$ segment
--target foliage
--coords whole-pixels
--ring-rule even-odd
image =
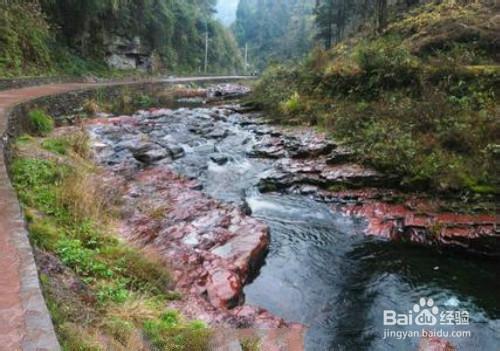
[[[201,351],[210,350],[209,343],[210,331],[206,328],[204,324],[200,322],[193,322],[189,323],[183,322],[177,311],[167,311],[157,320],[149,321],[145,322],[144,327],[147,336],[154,347],[159,350]]]
[[[42,147],[47,150],[61,155],[65,155],[67,153],[69,146],[69,141],[63,138],[50,138],[45,140],[44,140],[42,144]]]
[[[46,135],[51,132],[54,128],[54,122],[52,117],[48,116],[44,111],[39,109],[35,109],[28,113],[28,118],[33,132],[38,135]]]
[[[263,69],[270,61],[295,59],[302,56],[309,50],[313,43],[313,16],[314,0],[290,0],[286,1],[280,0],[241,0],[238,5],[236,21],[233,26],[233,31],[236,36],[239,46],[244,49],[247,44],[251,69]]]
[[[111,77],[137,73],[131,72],[120,72],[109,69],[105,62],[106,55],[116,38],[138,38],[141,47],[154,56],[154,71],[161,69],[182,73],[200,72],[203,67],[205,44],[205,34],[208,30],[210,42],[209,49],[209,73],[236,72],[241,68],[241,55],[230,32],[212,17],[215,4],[213,0],[194,1],[196,0],[91,0],[86,1],[74,0],[12,0],[0,3],[0,76],[10,77],[24,75],[69,75],[73,76],[92,75]]]
[[[66,135],[63,140],[68,141],[63,155],[58,148],[51,150],[52,156],[40,152],[36,148],[53,144],[59,138],[25,138],[15,147],[23,156],[15,159],[10,168],[13,183],[25,210],[29,225],[30,237],[35,247],[47,251],[56,256],[64,267],[80,281],[82,286],[60,295],[64,290],[59,280],[52,281],[52,273],[40,276],[44,292],[63,350],[100,350],[104,349],[129,350],[143,349],[147,347],[141,334],[145,334],[155,346],[170,350],[206,350],[211,335],[202,323],[184,321],[175,311],[164,311],[165,300],[179,297],[170,291],[171,283],[170,275],[164,264],[150,254],[146,255],[137,249],[129,247],[111,235],[107,234],[106,213],[92,210],[82,211],[77,202],[83,202],[86,207],[100,207],[110,193],[103,191],[94,193],[91,189],[96,187],[93,183],[102,183],[102,179],[94,176],[97,170],[73,150],[71,140],[87,140],[76,132],[78,136]],[[79,174],[78,182],[86,185],[70,195],[65,189],[70,182],[75,182],[74,174]],[[29,149],[35,155],[44,155],[45,160],[26,156]],[[78,295],[80,290],[87,291],[86,295]],[[76,198],[69,202],[67,196]]]
[[[261,344],[261,340],[257,337],[250,337],[240,341],[241,349],[244,351],[259,351],[262,349]]]
[[[270,111],[273,118],[285,123],[309,123],[331,132],[334,137],[347,143],[355,149],[359,161],[383,171],[399,176],[404,187],[474,194],[498,193],[497,164],[499,154],[495,153],[499,132],[497,98],[500,73],[494,53],[488,51],[486,42],[479,46],[473,36],[468,42],[462,37],[455,41],[447,26],[454,21],[466,21],[468,27],[480,27],[492,14],[487,5],[430,4],[414,10],[407,16],[389,25],[385,33],[362,38],[356,37],[339,44],[329,51],[316,50],[300,65],[271,67],[263,74],[251,99],[259,106]],[[427,43],[448,39],[446,46],[437,51],[415,51],[416,47],[422,47],[420,33],[425,33]]]
[[[24,1],[13,0],[9,1],[0,2],[0,76],[20,75],[24,73],[31,74],[39,74],[47,71],[49,72],[53,70],[53,62],[51,58],[50,50],[47,44],[51,39],[51,33],[42,13],[41,9],[38,3],[30,0]]]

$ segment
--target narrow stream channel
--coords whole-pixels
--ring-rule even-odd
[[[324,204],[299,195],[260,194],[256,186],[260,178],[272,169],[274,161],[248,157],[247,153],[269,127],[260,123],[252,124],[245,116],[235,113],[220,119],[216,109],[192,109],[182,108],[173,112],[160,130],[151,129],[150,136],[164,142],[181,146],[186,154],[172,162],[174,167],[180,174],[200,180],[207,194],[222,201],[249,207],[253,215],[268,224],[271,230],[271,245],[264,264],[255,278],[244,290],[247,303],[261,306],[289,321],[302,323],[308,327],[306,351],[336,350],[417,350],[420,338],[397,339],[393,338],[384,339],[383,310],[394,310],[400,313],[408,313],[421,298],[432,298],[442,310],[466,310],[470,315],[470,325],[442,327],[445,331],[459,330],[470,331],[470,336],[457,338],[447,337],[459,350],[496,350],[500,344],[500,280],[497,262],[465,256],[442,254],[431,249],[400,244],[362,235],[366,224],[360,219],[347,217]],[[414,326],[390,328],[394,330],[415,330]]]

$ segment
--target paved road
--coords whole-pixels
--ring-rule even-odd
[[[22,213],[15,193],[12,187],[7,174],[2,143],[0,143],[0,351],[15,351],[19,350],[28,351],[58,351],[59,347],[47,309],[41,293],[37,272]],[[7,117],[9,109],[18,104],[35,98],[77,90],[114,85],[121,85],[151,82],[168,82],[172,83],[214,81],[227,81],[251,78],[240,76],[221,76],[217,77],[188,77],[125,82],[87,83],[73,83],[55,84],[9,90],[0,91],[0,136],[4,136],[7,129],[8,121]]]

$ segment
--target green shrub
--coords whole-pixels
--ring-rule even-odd
[[[294,92],[286,101],[282,102],[280,107],[283,112],[287,114],[295,114],[301,110],[302,109],[300,96],[298,92]]]
[[[48,213],[55,214],[56,206],[56,195],[54,189],[56,182],[60,180],[64,171],[62,167],[57,167],[56,163],[52,161],[41,160],[37,159],[16,159],[11,165],[10,169],[14,186],[18,192],[18,195],[21,201],[28,206],[43,210]]]
[[[44,111],[39,109],[36,109],[29,112],[28,116],[32,131],[38,135],[46,135],[53,131],[54,127],[54,122],[52,117],[48,116]]]
[[[298,76],[298,72],[292,67],[280,66],[270,66],[263,74],[257,85],[251,98],[251,102],[262,108],[274,111],[278,110],[280,103],[287,100],[298,90],[296,85]]]
[[[97,296],[99,303],[103,304],[109,301],[116,303],[123,303],[129,298],[130,294],[129,290],[127,288],[127,280],[119,279],[114,281],[108,282],[103,282],[97,286]]]
[[[417,58],[411,55],[409,51],[405,46],[401,44],[401,39],[389,37],[370,41],[364,41],[357,45],[354,52],[354,58],[358,65],[367,75],[361,80],[360,84],[365,84],[365,89],[367,92],[406,87],[410,86],[418,91],[419,86],[420,72],[419,62]]]
[[[148,95],[143,94],[138,96],[137,96],[134,101],[134,105],[138,107],[138,108],[145,109],[153,107],[155,103],[155,101],[152,97]]]
[[[24,74],[37,74],[51,72],[53,68],[53,64],[50,54],[49,43],[51,40],[51,36],[48,25],[37,2],[31,1],[9,1],[0,3],[0,76],[14,76]]]
[[[36,219],[29,226],[30,237],[34,244],[36,246],[42,249],[53,252],[56,248],[57,243],[60,239],[63,234],[57,226],[57,225],[47,219]]]
[[[162,350],[197,351],[210,351],[210,332],[202,322],[184,323],[176,311],[167,311],[158,319],[145,322],[144,329],[146,335],[155,349]]]
[[[88,277],[109,277],[113,276],[113,271],[105,264],[97,259],[97,251],[85,248],[80,240],[70,239],[63,239],[57,243],[56,251],[62,262],[75,270],[80,275]]]
[[[42,142],[42,147],[47,150],[61,155],[65,155],[70,145],[68,140],[64,138],[50,138],[52,139],[47,139]]]
[[[105,261],[112,263],[115,270],[119,272],[123,276],[129,279],[128,286],[134,290],[139,291],[152,291],[156,293],[163,293],[167,288],[171,286],[172,281],[168,272],[162,263],[153,260],[144,256],[140,251],[120,245],[108,245],[101,250],[101,255]]]

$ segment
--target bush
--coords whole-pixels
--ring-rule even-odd
[[[143,94],[144,95],[140,95],[135,98],[134,105],[138,107],[138,108],[145,109],[153,107],[155,103],[155,101],[151,96]]]
[[[42,142],[42,147],[47,150],[61,155],[65,155],[66,154],[69,147],[69,141],[63,138],[54,138],[52,139],[47,139]]]
[[[172,282],[170,275],[162,263],[151,258],[147,258],[140,252],[134,249],[128,248],[124,246],[107,246],[101,250],[102,257],[106,261],[113,264],[113,267],[123,276],[129,279],[128,286],[137,291],[146,290],[161,293],[170,287]]]
[[[98,259],[97,258],[97,251],[85,248],[80,240],[72,239],[63,239],[57,243],[56,251],[62,262],[75,270],[77,274],[88,277],[101,277],[101,278],[114,276],[112,270],[105,264]]]
[[[388,89],[392,89],[410,86],[418,91],[419,84],[420,72],[418,59],[410,54],[409,50],[405,46],[401,44],[401,39],[389,37],[386,37],[368,42],[362,42],[358,44],[354,52],[354,59],[366,75],[360,83],[366,85],[365,90],[370,91],[379,91]]]
[[[10,168],[14,185],[18,193],[20,200],[25,204],[31,207],[37,208],[54,215],[56,211],[56,195],[54,191],[54,186],[57,181],[61,179],[64,171],[63,167],[59,168],[55,162],[35,159],[18,159],[13,162]]]
[[[255,87],[251,102],[262,108],[274,111],[277,111],[280,103],[287,100],[298,90],[296,84],[298,80],[298,72],[291,68],[283,66],[273,66],[264,72],[256,87]]]
[[[54,223],[49,220],[45,219],[36,219],[29,226],[30,238],[35,246],[45,250],[51,251],[55,251],[57,243],[63,234],[60,231]]]
[[[176,311],[167,311],[158,319],[145,322],[144,329],[146,335],[155,349],[160,350],[198,351],[210,351],[210,332],[203,323],[199,322],[186,323],[182,321],[179,315]]]
[[[29,112],[28,116],[32,131],[37,135],[41,135],[44,136],[52,132],[54,128],[54,122],[51,116],[48,116],[43,110],[37,109]]]
[[[25,74],[37,74],[51,72],[53,68],[53,63],[50,55],[49,42],[52,40],[48,25],[37,2],[31,1],[5,1],[0,3],[0,76],[13,76]]]
[[[497,98],[499,72],[494,54],[485,46],[474,41],[463,41],[463,36],[456,37],[450,28],[465,27],[481,32],[481,41],[493,45],[491,33],[497,31],[497,26],[483,26],[492,16],[491,8],[480,2],[470,5],[445,3],[441,4],[431,3],[418,8],[393,24],[381,35],[372,35],[367,39],[358,36],[351,38],[327,51],[317,49],[301,64],[288,67],[282,65],[270,67],[262,76],[251,98],[255,104],[269,112],[269,117],[280,123],[315,124],[355,150],[359,162],[398,177],[406,188],[413,189],[452,192],[462,197],[478,199],[486,199],[499,192],[498,171],[498,152],[495,152],[499,133]],[[446,42],[444,46],[425,52],[426,43]]]
[[[298,92],[294,92],[294,94],[287,100],[283,102],[282,102],[280,107],[283,112],[287,114],[295,114],[301,110],[301,100],[300,96]]]

